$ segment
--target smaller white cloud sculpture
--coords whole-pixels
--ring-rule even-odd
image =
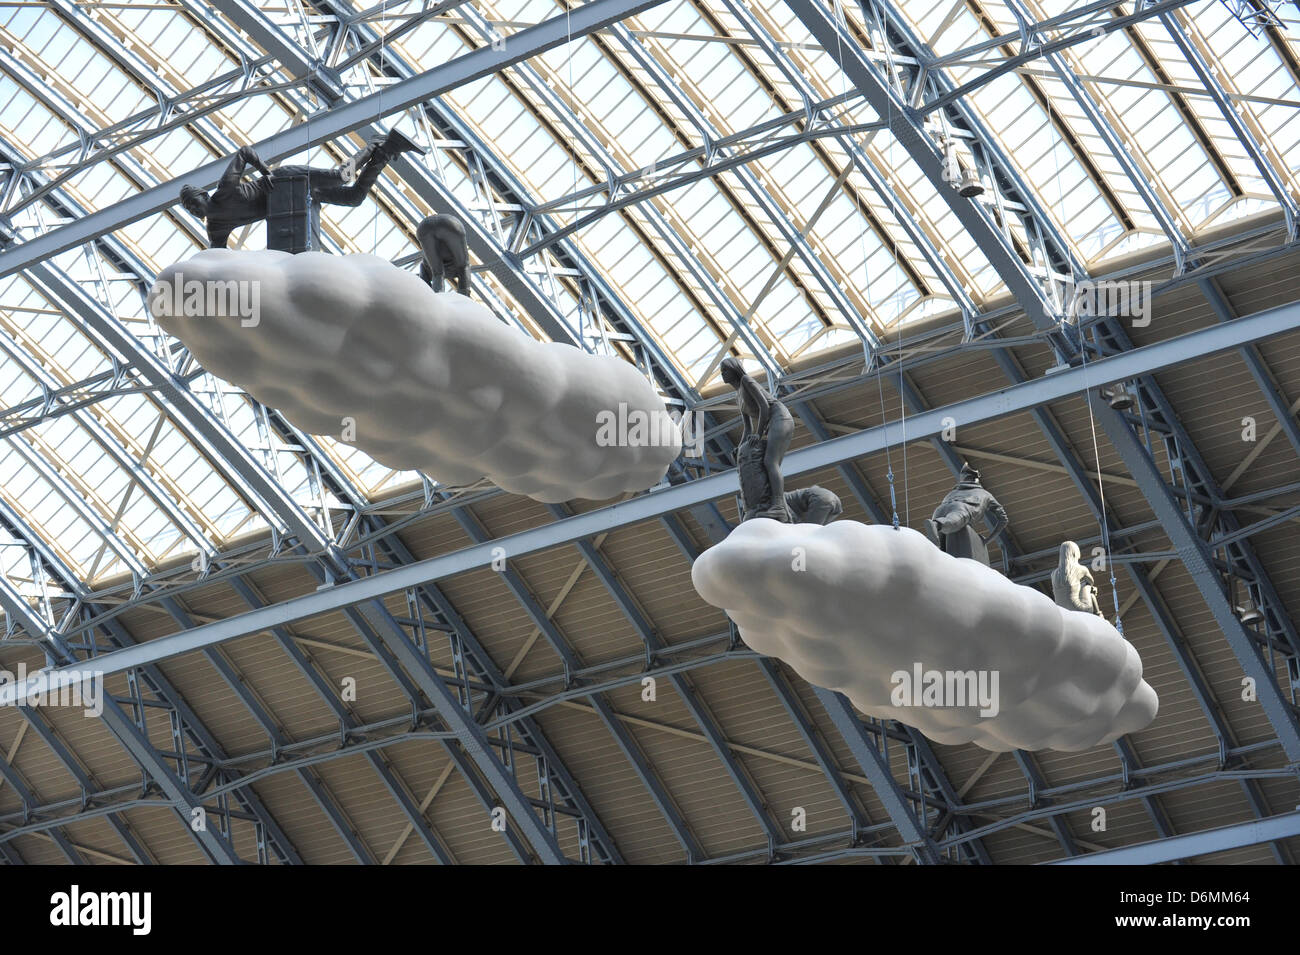
[[[843,692],[862,713],[906,722],[940,744],[972,743],[991,751],[1054,749],[1079,752],[1146,726],[1154,719],[1159,704],[1154,690],[1142,679],[1142,663],[1135,649],[1111,625],[1095,615],[1061,608],[1039,591],[1015,584],[979,562],[947,556],[916,531],[842,520],[824,526],[753,519],[696,559],[691,576],[703,600],[728,612],[750,648],[782,660],[812,684]]]
[[[162,271],[150,295],[150,307],[161,326],[184,342],[207,371],[237,385],[309,433],[340,437],[385,465],[399,470],[420,469],[447,485],[465,485],[486,477],[502,488],[549,504],[577,498],[604,499],[657,485],[681,447],[681,432],[650,384],[632,365],[614,358],[590,355],[570,345],[540,342],[498,321],[487,308],[460,294],[434,292],[416,276],[374,256],[209,249]]]

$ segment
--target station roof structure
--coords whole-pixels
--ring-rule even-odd
[[[1152,2],[692,0],[398,2],[182,0],[150,3],[0,2],[0,664],[10,671],[104,660],[112,698],[98,721],[56,709],[0,707],[0,857],[10,862],[1045,862],[1150,844],[1199,860],[1294,862],[1300,853],[1300,809],[1300,477],[1300,7],[1257,0]],[[665,486],[615,503],[554,506],[386,467],[331,436],[312,436],[202,368],[153,322],[144,298],[156,274],[205,246],[202,224],[175,205],[181,184],[211,187],[236,149],[252,144],[264,159],[332,166],[395,126],[429,150],[395,160],[366,204],[322,212],[325,249],[417,265],[414,225],[433,211],[467,222],[475,298],[529,334],[634,362],[674,407],[707,423],[707,449],[674,467]],[[901,722],[869,719],[750,650],[690,586],[690,560],[734,525],[736,408],[716,369],[734,354],[797,413],[792,471],[837,491],[850,519],[918,525],[969,458],[1013,517],[993,551],[1009,577],[1042,586],[1064,538],[1109,553],[1102,602],[1113,603],[1162,703],[1150,728],[1084,754],[1004,753],[932,744]],[[1150,297],[1150,320],[1078,314],[1078,292],[1103,279]],[[1112,408],[1097,388],[1123,380],[1132,405]],[[247,228],[233,244],[263,248],[260,229]],[[216,821],[199,833],[188,822],[200,807]],[[490,566],[494,545],[511,555],[504,572]]]

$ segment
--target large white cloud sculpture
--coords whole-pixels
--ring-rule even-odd
[[[680,431],[651,385],[632,365],[618,359],[591,355],[569,345],[540,342],[496,319],[487,308],[460,294],[434,292],[416,276],[374,256],[209,249],[164,270],[150,293],[149,305],[160,326],[183,341],[207,371],[237,385],[309,433],[341,437],[390,468],[422,470],[447,485],[465,485],[486,477],[503,489],[551,503],[577,498],[604,499],[657,484],[681,449]]]
[[[971,742],[990,751],[1053,749],[1078,752],[1149,725],[1157,713],[1157,694],[1142,678],[1142,663],[1135,649],[1108,623],[1096,615],[1061,608],[1038,590],[1015,584],[978,561],[947,556],[916,531],[842,520],[827,525],[785,524],[762,518],[744,522],[694,562],[692,579],[703,600],[726,611],[751,649],[783,660],[810,683],[843,692],[860,711],[873,716],[901,720],[943,745]],[[936,687],[936,676],[949,691],[965,690],[967,706],[928,705],[923,690]],[[982,672],[990,694],[982,711],[976,686]],[[951,704],[962,697],[935,695],[928,701]]]

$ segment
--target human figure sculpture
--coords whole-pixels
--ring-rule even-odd
[[[743,368],[737,359],[729,356],[720,363],[721,378],[737,391],[743,424],[739,458],[740,476],[748,516],[765,516],[780,520],[779,514],[786,512],[784,480],[779,468],[793,438],[794,428],[793,418],[783,403],[769,395]]]
[[[365,199],[384,168],[401,152],[423,150],[395,128],[384,137],[375,137],[353,160],[334,168],[318,168],[301,165],[282,165],[273,169],[264,164],[252,146],[241,147],[232,159],[216,188],[211,194],[189,185],[181,187],[181,202],[185,209],[205,221],[210,248],[225,248],[232,233],[236,228],[267,219],[270,194],[280,184],[294,178],[305,178],[311,204],[327,203],[355,207]],[[248,166],[261,173],[261,178],[244,179]],[[307,216],[311,210],[303,207],[302,215]]]
[[[741,493],[741,522],[761,516],[784,523],[796,523],[784,495],[778,497],[773,494],[768,471],[765,462],[767,454],[767,442],[751,434],[742,440],[737,450],[737,462]]]
[[[1080,549],[1074,541],[1064,541],[1060,548],[1058,568],[1051,575],[1053,595],[1056,603],[1063,608],[1096,614],[1104,619],[1104,615],[1099,606],[1093,577],[1088,567],[1080,561]]]
[[[741,490],[741,522],[757,517],[763,517],[785,523],[826,525],[842,513],[842,503],[835,493],[816,485],[785,492],[780,500],[772,496],[764,460],[766,449],[764,443],[751,437],[743,441],[738,453]]]
[[[988,566],[987,544],[1007,525],[1006,511],[980,483],[980,472],[964,462],[956,486],[948,493],[925,525],[927,537],[944,552],[955,556],[975,559]],[[987,536],[981,536],[973,525],[987,516],[992,519],[993,525]]]
[[[455,283],[456,291],[465,296],[470,296],[468,257],[465,228],[463,222],[458,217],[442,214],[427,216],[417,227],[416,236],[425,256],[420,268],[420,276],[437,292],[443,292],[444,278],[449,278]]]
[[[808,523],[826,525],[842,513],[842,502],[835,493],[816,485],[784,493],[785,502],[794,523]]]

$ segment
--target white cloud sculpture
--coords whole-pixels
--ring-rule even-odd
[[[540,342],[496,319],[486,307],[456,293],[435,293],[416,276],[374,256],[209,249],[162,271],[148,301],[159,325],[185,343],[204,368],[279,411],[306,432],[343,438],[389,468],[421,470],[447,485],[466,485],[486,477],[507,491],[551,503],[577,498],[604,499],[657,485],[681,447],[681,432],[652,387],[632,365],[614,358],[590,355],[570,345]]]
[[[705,601],[726,611],[751,649],[781,659],[812,684],[843,692],[861,712],[910,724],[943,745],[972,742],[986,750],[1084,750],[1147,726],[1157,714],[1158,696],[1142,678],[1142,663],[1134,647],[1097,615],[1060,608],[1040,591],[1016,584],[976,561],[948,556],[915,531],[842,520],[827,525],[785,524],[762,518],[741,523],[723,542],[705,551],[692,566],[693,584]],[[980,701],[982,690],[996,691]]]

